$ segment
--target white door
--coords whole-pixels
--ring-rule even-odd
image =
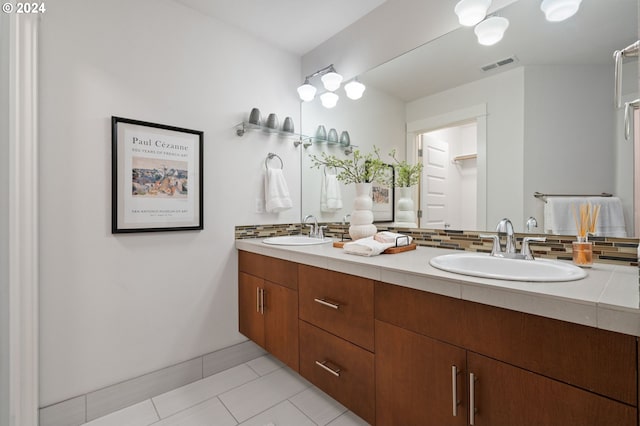
[[[421,186],[421,203],[424,207],[419,226],[423,228],[442,229],[450,226],[446,221],[448,215],[448,206],[447,181],[449,162],[449,147],[447,142],[428,137],[427,135],[420,135],[423,139],[423,172]]]

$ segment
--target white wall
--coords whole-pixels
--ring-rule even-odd
[[[304,121],[302,130],[305,135],[315,135],[319,125],[324,125],[328,133],[331,128],[336,128],[339,136],[344,129],[349,132],[351,143],[364,154],[373,153],[374,146],[380,149],[380,157],[386,163],[392,164],[393,160],[387,155],[396,148],[398,158],[405,158],[405,133],[404,102],[373,88],[368,88],[360,100],[350,100],[341,92],[341,98],[336,107],[328,110],[322,106],[319,99],[303,104],[302,111]],[[345,215],[351,213],[355,194],[355,185],[341,185],[341,192],[343,203],[343,209],[335,212],[320,212],[320,192],[323,169],[312,168],[310,155],[320,155],[321,151],[344,159],[344,149],[339,145],[331,145],[327,143],[315,143],[304,150],[302,160],[302,215],[313,214],[320,222],[341,221]]]
[[[0,354],[4,354],[0,358],[0,425],[9,425],[9,360],[8,356],[9,352],[9,214],[9,208],[0,208]],[[9,15],[2,13],[0,17],[0,200],[9,200],[10,177],[9,170],[9,113],[9,40],[10,36],[9,23]]]
[[[613,114],[612,116],[613,92],[611,84],[613,72],[610,65],[596,66],[529,66],[525,68],[525,111],[524,188],[525,216],[535,216],[538,220],[540,230],[543,225],[543,203],[532,196],[535,191],[546,193],[593,194],[604,192],[615,193],[614,155],[615,151]]]
[[[245,340],[237,331],[237,268],[233,225],[298,222],[300,217],[299,152],[290,141],[256,132],[237,137],[233,126],[247,118],[252,106],[283,116],[290,115],[299,123],[299,106],[295,90],[299,83],[300,59],[278,50],[238,30],[168,0],[108,1],[58,0],[42,15],[40,65],[41,205],[41,322],[40,327],[41,407]],[[204,131],[204,231],[197,232],[152,233],[114,236],[110,232],[111,131],[109,118],[114,115]],[[279,215],[255,214],[256,198],[261,195],[265,156],[273,151],[282,157],[295,208]]]
[[[506,72],[448,90],[407,104],[407,122],[413,122],[482,104],[487,105],[487,151],[486,165],[487,209],[487,224],[478,223],[478,229],[493,229],[501,218],[507,217],[512,220],[516,229],[522,229],[521,219],[523,215],[523,136],[524,114],[524,72],[521,67]]]

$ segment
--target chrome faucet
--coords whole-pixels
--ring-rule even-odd
[[[316,217],[312,215],[306,215],[301,223],[310,229],[309,233],[309,237],[313,238],[317,237],[319,229],[318,227],[318,223]],[[307,224],[308,219],[313,219],[313,224]]]
[[[517,253],[516,252],[515,237],[512,222],[507,218],[503,218],[498,224],[496,228],[496,232],[498,232],[498,235],[502,234],[506,234],[506,241],[504,253],[508,255]]]
[[[538,226],[537,220],[532,216],[530,216],[527,221],[526,224],[526,228],[528,233],[530,233],[532,232],[532,228],[537,228]]]

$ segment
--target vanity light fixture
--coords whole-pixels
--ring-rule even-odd
[[[335,107],[338,101],[339,97],[338,95],[332,92],[324,92],[320,97],[323,106],[328,109]]]
[[[489,46],[496,44],[502,39],[505,32],[509,25],[508,18],[493,16],[481,22],[475,27],[474,31],[478,39],[478,43],[482,45]]]
[[[582,0],[543,0],[541,4],[541,9],[545,14],[546,19],[551,22],[558,22],[566,20],[575,14],[579,8]]]
[[[366,87],[363,83],[359,82],[357,78],[344,85],[344,88],[347,95],[350,99],[355,100],[360,99],[365,91]]]
[[[474,26],[484,19],[492,0],[461,0],[455,6],[454,10],[459,19],[459,23],[464,26]]]
[[[339,88],[343,78],[340,74],[336,73],[333,64],[321,69],[310,75],[306,76],[303,85],[299,86],[297,90],[301,100],[306,101],[310,101],[314,99],[317,90],[314,86],[310,84],[309,79],[318,76],[322,76],[321,79],[326,90],[333,92]]]

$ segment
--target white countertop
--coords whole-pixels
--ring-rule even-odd
[[[587,277],[581,280],[565,282],[522,282],[472,277],[439,270],[429,265],[429,259],[439,255],[453,253],[455,251],[440,248],[420,247],[412,251],[368,257],[347,254],[341,249],[335,248],[330,244],[307,246],[280,246],[264,244],[262,238],[235,240],[237,249],[363,277],[461,299],[633,335],[640,336],[640,293],[637,267],[595,263],[588,271]]]

